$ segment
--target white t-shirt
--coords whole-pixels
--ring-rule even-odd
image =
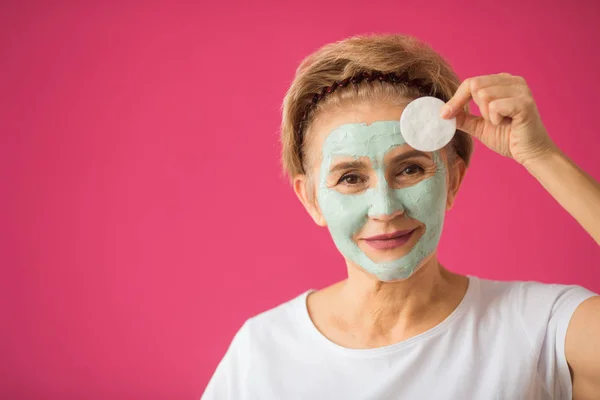
[[[580,303],[595,294],[579,286],[551,285],[534,282],[506,282],[486,280],[470,276],[468,289],[462,301],[452,314],[432,329],[399,343],[374,349],[349,349],[331,342],[316,329],[308,314],[306,300],[310,290],[279,306],[247,320],[237,333],[204,392],[201,400],[290,399],[442,399],[447,400],[536,399],[572,399],[572,385],[564,349],[566,330],[573,312]]]

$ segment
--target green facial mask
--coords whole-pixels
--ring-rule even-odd
[[[405,279],[412,275],[424,259],[436,249],[441,235],[445,213],[446,201],[446,169],[438,151],[433,153],[436,170],[434,175],[412,186],[399,189],[390,188],[386,179],[384,156],[391,150],[406,143],[401,135],[398,121],[377,121],[369,125],[357,123],[341,125],[330,133],[324,141],[317,197],[319,205],[337,248],[346,258],[383,281],[389,281]],[[425,225],[426,231],[409,253],[398,259],[380,263],[373,262],[356,244],[354,237],[370,217],[392,214],[399,210]],[[334,157],[368,157],[377,175],[377,185],[357,194],[343,194],[333,188],[327,188],[327,180]]]

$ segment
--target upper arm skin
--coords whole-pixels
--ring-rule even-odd
[[[582,302],[574,312],[567,330],[565,342],[565,354],[571,373],[573,385],[573,400],[600,399],[600,296],[594,296]]]

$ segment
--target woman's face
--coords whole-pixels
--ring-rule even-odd
[[[306,179],[312,179],[311,186],[315,188],[313,203],[309,210],[317,222],[328,227],[336,246],[346,259],[384,281],[407,279],[436,250],[442,230],[445,212],[454,199],[456,185],[449,181],[448,167],[443,152],[426,153],[414,150],[403,139],[398,123],[403,107],[385,107],[362,106],[347,111],[335,113],[320,121],[316,121],[311,132],[313,136],[308,150],[312,152],[311,172]],[[380,235],[389,235],[382,239]]]

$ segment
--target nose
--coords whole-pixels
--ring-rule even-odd
[[[393,191],[389,189],[388,185],[385,183],[379,185],[374,190],[371,206],[368,212],[368,217],[374,219],[385,221],[391,220],[404,213],[404,208],[400,201],[395,198]]]
[[[369,212],[369,217],[374,220],[384,221],[385,222],[390,221],[403,214],[404,214],[404,210],[397,210],[393,212],[388,214],[375,214],[374,212],[372,216]]]

